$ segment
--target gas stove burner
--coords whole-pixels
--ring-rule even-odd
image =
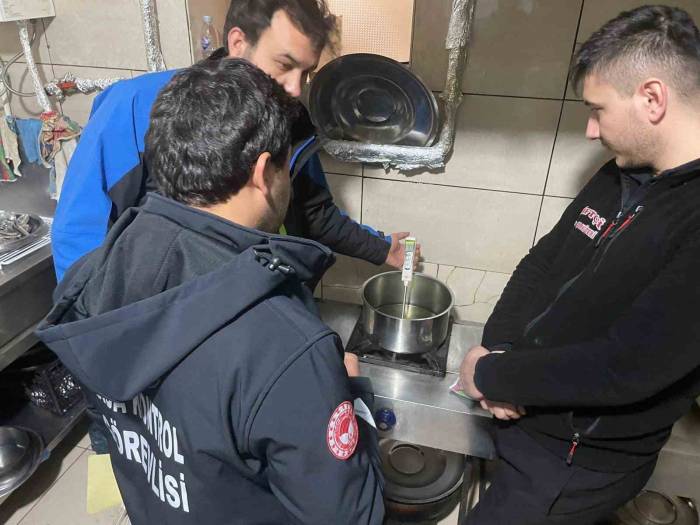
[[[357,355],[360,361],[418,373],[440,377],[444,377],[446,373],[447,358],[452,327],[452,322],[449,323],[448,333],[442,345],[436,349],[429,352],[414,354],[399,354],[382,348],[365,333],[359,320],[354,328],[346,347],[346,351]]]
[[[20,249],[36,240],[38,238],[47,233],[48,227],[44,221],[39,217],[35,215],[23,213],[16,213],[0,210],[0,253],[3,253]]]

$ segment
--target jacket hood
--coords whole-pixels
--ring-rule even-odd
[[[57,291],[55,305],[37,330],[37,336],[58,355],[67,368],[89,389],[118,401],[127,401],[155,383],[222,326],[234,322],[238,316],[282,286],[299,284],[320,275],[333,263],[334,257],[329,249],[315,242],[295,237],[268,234],[239,226],[161,197],[151,196],[142,210],[130,211],[131,217],[114,225],[121,230],[110,236],[105,245],[79,262],[79,269],[69,272]],[[96,271],[110,255],[113,237],[118,237],[137,215],[144,211],[151,213],[167,213],[169,219],[178,218],[210,236],[224,236],[235,248],[231,260],[215,270],[145,299],[95,315],[83,310],[80,300],[88,284],[93,284],[102,274]]]

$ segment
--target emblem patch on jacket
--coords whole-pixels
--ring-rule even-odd
[[[599,233],[607,220],[604,217],[600,216],[598,212],[586,205],[581,211],[580,216],[583,216],[588,221],[579,220],[574,223],[574,227],[591,239],[594,239]],[[586,223],[590,222],[590,224]]]
[[[349,459],[355,451],[359,437],[358,427],[354,411],[353,404],[349,401],[344,401],[336,408],[330,418],[327,430],[327,441],[330,452],[338,459],[343,460]]]

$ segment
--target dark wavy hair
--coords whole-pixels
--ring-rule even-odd
[[[270,152],[272,163],[282,168],[288,157],[293,138],[292,131],[300,111],[300,104],[286,94],[278,84],[261,70],[243,59],[203,60],[177,73],[160,93],[152,109],[150,125],[146,135],[145,152],[146,165],[163,195],[189,205],[208,206],[223,202],[238,192],[247,182],[257,159],[264,152]]]
[[[600,75],[608,80],[622,93],[631,93],[643,76],[651,74],[663,74],[665,80],[684,96],[695,95],[700,89],[700,31],[689,14],[680,8],[656,5],[642,7],[622,13],[602,26],[580,47],[573,60],[570,77],[573,87],[579,92],[584,79],[591,74]]]
[[[331,14],[325,0],[231,0],[224,27],[224,46],[227,46],[227,35],[233,27],[239,27],[245,34],[247,39],[252,45],[256,44],[262,32],[269,27],[273,16],[279,10],[283,10],[302,33],[310,39],[316,50],[320,50],[329,44],[330,37],[336,29],[335,17]]]

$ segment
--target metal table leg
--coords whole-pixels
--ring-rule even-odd
[[[465,525],[469,511],[473,509],[486,489],[487,480],[485,473],[485,459],[476,457],[467,457],[465,464],[464,480],[458,515],[458,525]]]

